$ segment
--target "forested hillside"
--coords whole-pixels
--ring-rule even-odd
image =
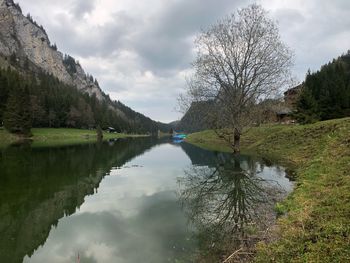
[[[69,55],[61,53],[55,44],[51,44],[48,36],[43,26],[39,26],[30,15],[24,16],[19,5],[10,0],[0,0],[0,124],[4,123],[5,127],[10,131],[16,133],[29,133],[31,127],[58,127],[91,128],[99,125],[103,128],[112,127],[120,132],[135,133],[156,133],[159,129],[164,132],[170,129],[169,125],[154,121],[147,117],[130,109],[119,101],[113,101],[103,92],[95,78],[85,72],[79,62]]]
[[[348,53],[321,67],[319,71],[311,73],[310,70],[306,77],[303,90],[297,103],[297,111],[296,116],[299,122],[303,123],[307,123],[321,120],[325,120],[350,116],[350,50]]]
[[[207,129],[209,129],[210,125],[209,125],[207,116],[212,108],[212,103],[208,102],[193,102],[188,110],[182,118],[177,124],[176,122],[175,129],[177,131],[187,132],[189,133],[201,131]]]
[[[169,127],[165,124],[155,122],[141,114],[134,111],[120,102],[110,100],[107,95],[103,101],[98,100],[95,95],[90,96],[88,93],[83,93],[75,88],[61,82],[53,76],[42,72],[38,74],[22,75],[15,70],[10,69],[0,69],[0,120],[9,131],[17,133],[28,133],[31,127],[61,127],[84,128],[92,128],[99,125],[103,128],[111,126],[115,128],[118,132],[139,133],[155,133],[159,129],[167,131]]]

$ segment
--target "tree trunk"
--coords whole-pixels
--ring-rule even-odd
[[[97,135],[97,139],[99,142],[102,141],[103,137],[103,132],[101,127],[100,126],[99,124],[96,129]]]
[[[240,151],[240,137],[241,135],[238,129],[236,127],[234,130],[234,143],[233,147],[234,153],[239,153]]]

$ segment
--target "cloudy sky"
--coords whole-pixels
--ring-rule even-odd
[[[119,100],[136,110],[156,120],[167,122],[180,118],[182,114],[175,110],[177,96],[185,88],[185,77],[190,71],[190,64],[194,57],[193,40],[200,30],[239,8],[255,2],[259,3],[270,12],[270,16],[278,21],[282,38],[296,53],[294,73],[299,80],[303,79],[308,68],[315,70],[325,63],[350,49],[350,0],[344,0],[235,0],[71,0],[50,1],[45,0],[18,0],[25,14],[30,13],[37,22],[43,25],[48,33],[52,43],[56,43],[60,50],[77,58],[88,73],[92,74],[99,80],[101,88],[114,99]]]

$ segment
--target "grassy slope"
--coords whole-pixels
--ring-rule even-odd
[[[287,215],[278,220],[280,240],[270,244],[259,243],[257,256],[255,260],[259,262],[350,262],[350,118],[336,120],[327,121],[303,126],[288,126],[278,125],[255,128],[248,131],[242,138],[242,147],[244,151],[252,151],[281,160],[296,167],[297,182],[295,190],[279,208],[285,211]],[[193,134],[188,137],[187,141],[206,148],[221,150],[229,150],[229,148],[210,131]]]
[[[32,129],[33,136],[30,138],[33,140],[32,147],[60,146],[77,144],[97,142],[96,130],[68,129],[70,128],[61,128],[57,129],[53,128],[36,128]],[[6,147],[10,144],[20,140],[20,138],[10,134],[4,130],[0,130],[0,148]],[[104,140],[115,138],[136,137],[137,135],[118,134],[108,133],[104,133]]]

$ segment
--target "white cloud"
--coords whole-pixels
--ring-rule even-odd
[[[184,74],[190,70],[190,64],[194,57],[193,46],[193,39],[199,30],[238,8],[253,3],[253,0],[171,0],[167,1],[155,0],[142,1],[132,0],[64,0],[57,2],[41,0],[19,0],[24,13],[30,12],[34,18],[46,29],[52,42],[56,42],[60,50],[70,54],[78,59],[87,71],[98,79],[103,90],[114,98],[156,120],[169,121],[180,118],[180,114],[174,111],[177,96],[185,86]],[[296,53],[295,75],[302,80],[308,68],[315,70],[323,64],[347,51],[350,40],[350,0],[308,0],[258,0],[270,13],[273,18],[279,21],[281,35],[283,39]]]

